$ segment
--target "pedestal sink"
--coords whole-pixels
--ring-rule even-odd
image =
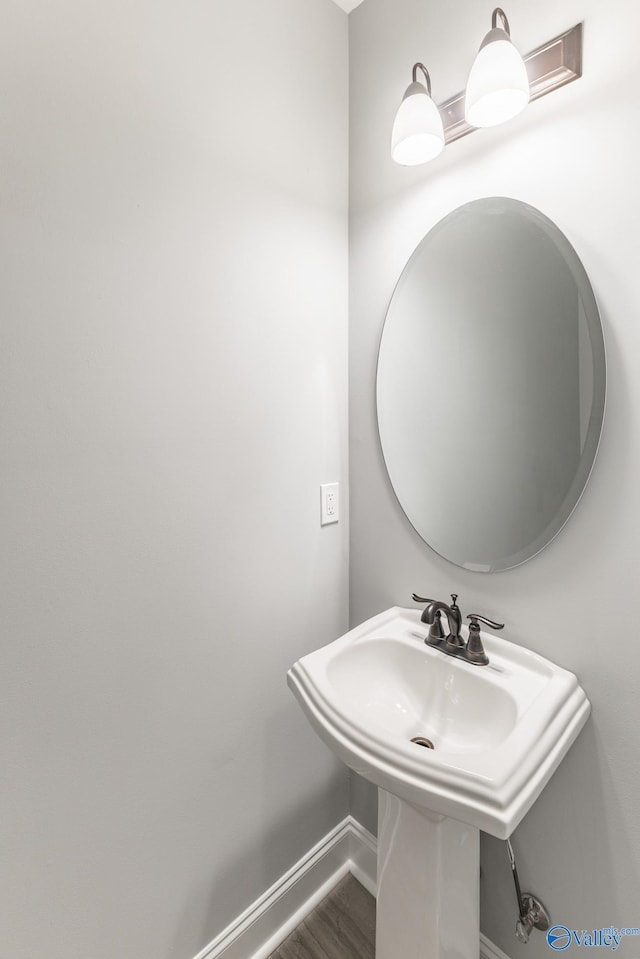
[[[420,612],[393,607],[295,663],[287,674],[288,683],[317,734],[348,766],[379,787],[376,959],[477,959],[479,951],[479,830],[507,839],[544,788],[582,728],[591,706],[575,675],[532,652],[483,630],[482,638],[490,663],[482,667],[449,657],[424,643],[427,629],[420,621]]]

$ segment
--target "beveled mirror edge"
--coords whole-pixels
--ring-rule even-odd
[[[420,540],[433,553],[453,566],[472,572],[491,573],[506,572],[517,568],[540,554],[552,543],[567,524],[582,498],[594,469],[603,434],[606,412],[608,387],[606,338],[598,302],[588,274],[581,259],[570,240],[551,218],[534,206],[516,198],[504,196],[478,197],[451,210],[432,225],[410,254],[395,284],[387,305],[378,340],[376,360],[374,402],[377,428],[376,432],[379,450],[394,498],[402,514]],[[597,429],[587,431],[593,451],[583,472],[583,480],[575,478],[563,501],[568,501],[573,490],[581,484],[573,505],[551,535],[547,533],[550,523],[531,545],[531,549],[505,558],[504,565],[459,563],[440,552],[426,539],[406,512],[395,489],[385,454],[379,427],[378,406],[378,389],[380,362],[380,353],[386,322],[398,288],[406,271],[426,240],[442,227],[447,219],[473,205],[488,201],[503,201],[526,209],[545,222],[564,239],[572,251],[586,281],[587,288],[595,308],[596,323],[588,319],[588,328],[591,342],[599,347],[602,362],[598,368],[594,362],[594,393],[596,378],[600,381],[600,402],[596,410],[592,409],[590,422],[597,416],[599,425]]]

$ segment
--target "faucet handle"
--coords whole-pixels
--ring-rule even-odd
[[[412,601],[419,603],[430,603],[435,601],[429,598],[420,597],[416,593],[412,593]]]
[[[416,593],[412,593],[412,601],[420,603],[430,603],[435,601],[435,600],[418,596]],[[458,608],[456,602],[459,594],[451,593],[450,595],[452,600],[451,609]]]
[[[439,646],[441,642],[445,637],[445,635],[441,620],[441,613],[439,609],[435,615],[434,621],[430,626],[428,637],[425,641]],[[413,602],[430,604],[436,601],[435,600],[418,596],[416,593],[412,593],[412,598]],[[424,622],[425,609],[423,612],[423,617],[422,621]]]
[[[504,625],[496,623],[478,614],[471,613],[466,617],[470,620],[469,629],[469,635],[466,648],[466,659],[470,662],[479,665],[488,665],[489,659],[485,652],[480,634],[479,621],[493,629],[502,629]]]
[[[478,626],[478,622],[481,622],[487,626],[493,629],[498,630],[504,628],[505,623],[501,624],[492,621],[478,614],[473,613],[467,615],[467,618],[472,621],[470,625]]]

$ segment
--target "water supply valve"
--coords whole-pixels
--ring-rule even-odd
[[[516,923],[515,933],[518,940],[524,944],[528,943],[531,932],[533,928],[545,931],[549,929],[550,921],[547,911],[541,902],[533,895],[529,893],[522,894],[514,854],[510,841],[506,840],[507,849],[513,875],[518,903],[519,917]]]
[[[521,914],[516,923],[516,936],[522,943],[527,944],[533,927],[545,932],[549,927],[549,918],[545,908],[535,896],[525,893],[522,898],[521,905]]]

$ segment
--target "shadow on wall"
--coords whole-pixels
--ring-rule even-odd
[[[616,888],[640,889],[640,865],[634,857],[634,842],[628,825],[623,822],[621,805],[611,787],[611,779],[605,774],[612,761],[598,735],[592,715],[580,736],[532,809],[516,830],[512,838],[522,890],[537,895],[547,908],[553,925],[560,924],[578,930],[630,925],[640,926],[640,913],[625,915],[611,914],[611,903],[624,903],[625,895],[616,893]],[[526,947],[515,938],[517,908],[515,891],[505,843],[485,834],[481,834],[481,930],[490,940],[500,943],[513,959],[530,957],[532,945],[537,955],[545,955],[549,948],[543,934],[534,931],[530,944]],[[558,856],[571,858],[571,872],[578,889],[566,885],[566,867],[553,869]],[[590,889],[588,899],[580,893],[581,876]],[[607,822],[618,822],[615,834],[606,828]],[[596,876],[587,873],[594,862],[598,864]],[[575,901],[582,902],[579,914],[575,912]],[[560,848],[557,842],[558,834],[565,838]],[[550,820],[555,820],[553,829],[547,828]],[[496,902],[502,903],[502,909],[496,910]],[[537,873],[532,866],[535,861],[538,865]],[[543,873],[539,863],[546,864]]]
[[[292,759],[309,741],[308,750],[318,750],[330,763],[334,758],[301,718],[299,723],[294,701],[278,713],[267,718],[247,748],[246,757],[234,757],[234,763],[251,765],[258,761],[262,768],[262,789],[259,796],[250,793],[242,795],[238,774],[220,769],[220,789],[234,788],[239,807],[247,809],[246,829],[236,823],[232,857],[213,859],[207,880],[192,891],[166,954],[166,959],[192,959],[290,868],[348,812],[348,783],[346,768],[336,762],[334,774],[326,776],[327,763],[319,763],[318,779],[309,781],[308,774],[303,781]],[[225,847],[229,846],[228,823],[218,821],[212,809],[211,831],[224,838]],[[287,807],[273,797],[282,795],[282,783],[290,780]],[[317,834],[310,844],[308,837],[310,822],[317,822]],[[278,808],[279,816],[276,822],[268,822],[271,809]],[[243,777],[249,790],[255,782],[255,767],[252,776]],[[191,956],[183,953],[185,942],[192,942]]]

